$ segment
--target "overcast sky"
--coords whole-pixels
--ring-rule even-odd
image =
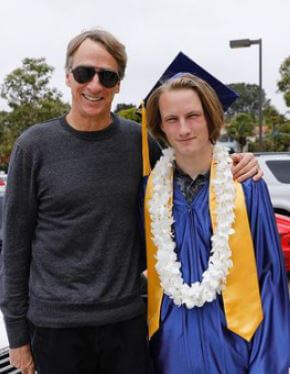
[[[267,96],[280,112],[286,113],[287,109],[281,94],[277,92],[277,81],[279,77],[279,68],[283,60],[290,55],[290,0],[205,0],[201,1],[191,0],[70,0],[2,0],[0,10],[1,19],[0,24],[1,45],[0,74],[0,84],[5,76],[21,64],[22,59],[26,57],[45,57],[48,63],[55,67],[52,84],[62,92],[65,100],[70,101],[70,93],[64,83],[64,61],[65,51],[68,41],[82,30],[100,26],[110,31],[126,45],[129,59],[126,76],[122,84],[120,94],[115,97],[114,106],[121,102],[139,104],[178,52],[182,51],[222,81],[226,83],[242,82],[258,84],[258,45],[254,45],[249,48],[237,49],[229,49],[229,40],[242,38],[263,39],[263,86]],[[6,109],[4,100],[0,100],[0,109]]]

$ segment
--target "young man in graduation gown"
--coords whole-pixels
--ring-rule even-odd
[[[215,91],[203,80],[190,74],[182,74],[168,80],[153,92],[147,103],[148,126],[155,137],[163,140],[170,146],[152,171],[147,183],[145,199],[145,215],[148,273],[148,315],[151,355],[156,374],[247,374],[288,374],[290,348],[289,325],[289,301],[287,281],[273,212],[267,188],[263,180],[256,182],[250,179],[241,184],[233,181],[230,171],[230,161],[224,148],[216,144],[223,124],[223,110]]]

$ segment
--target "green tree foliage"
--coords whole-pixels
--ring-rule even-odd
[[[263,151],[288,151],[290,146],[290,123],[285,116],[279,113],[275,107],[271,105],[264,113],[264,122],[267,127],[263,143]]]
[[[116,109],[115,107],[114,113],[119,113],[120,111],[132,108],[136,108],[137,107],[133,104],[119,103],[118,105],[117,103]]]
[[[281,118],[285,120],[281,121],[275,121],[271,122],[271,126],[268,127],[264,135],[263,142],[263,151],[270,152],[281,152],[290,151],[290,120],[287,121],[284,116],[279,115],[281,120]],[[249,151],[254,152],[259,151],[259,146],[258,142],[254,142],[249,144]],[[276,118],[278,117],[273,117]]]
[[[4,125],[6,118],[7,114],[8,113],[4,111],[0,111],[0,150],[3,152],[0,152],[0,165],[5,164],[7,160],[6,160],[4,155],[6,154],[7,144],[7,133],[6,128]]]
[[[23,104],[16,107],[11,111],[7,113],[6,117],[0,124],[1,125],[7,127],[13,135],[14,140],[26,129],[32,125],[36,123],[40,123],[52,118],[57,117],[65,113],[69,110],[69,105],[62,102],[60,98],[52,99],[44,98],[35,103]]]
[[[258,119],[259,107],[259,86],[255,84],[237,83],[233,83],[228,85],[231,89],[235,91],[239,96],[235,102],[231,106],[226,113],[227,118],[231,118],[235,115],[239,113],[247,113],[251,115],[254,119]],[[267,100],[264,89],[262,92],[262,110],[264,110],[270,105],[270,100]]]
[[[134,106],[131,106],[131,107],[127,109],[123,109],[117,112],[117,114],[121,117],[131,120],[135,121],[136,122],[141,123],[141,114],[139,110],[139,109]]]
[[[42,122],[61,115],[67,112],[70,108],[69,104],[63,102],[61,98],[62,94],[56,89],[49,86],[49,85],[54,68],[47,64],[44,58],[25,58],[22,63],[22,67],[16,69],[7,75],[1,87],[1,97],[5,99],[11,111],[6,112],[0,112],[0,166],[5,168],[15,140],[23,131],[33,124]]]
[[[280,67],[279,71],[281,76],[281,79],[277,82],[279,91],[283,93],[283,95],[285,102],[288,107],[290,107],[290,56],[288,56],[283,62]]]
[[[4,122],[7,115],[7,112],[5,111],[0,111],[0,123],[2,124]],[[2,126],[0,126],[0,137],[1,137],[4,131],[4,127]]]
[[[268,127],[268,131],[275,132],[276,129],[280,127],[279,126],[285,122],[286,120],[285,116],[279,113],[277,109],[272,105],[269,105],[266,109],[263,114],[264,124]]]
[[[255,135],[254,134],[255,124],[252,118],[249,114],[245,113],[239,113],[231,120],[230,125],[227,126],[227,133],[237,141],[240,147],[240,151],[242,152],[244,148],[248,141],[248,137]]]
[[[44,58],[25,58],[22,62],[22,67],[16,69],[6,76],[1,87],[1,97],[7,100],[7,104],[13,109],[20,105],[36,103],[45,98],[52,99],[57,99],[63,95],[54,88],[50,88],[48,84],[51,78],[54,68],[50,66],[46,63]]]
[[[276,127],[274,131],[271,134],[270,132],[266,134],[265,139],[265,145],[264,150],[267,151],[278,151],[276,152],[290,151],[290,121],[288,121]]]

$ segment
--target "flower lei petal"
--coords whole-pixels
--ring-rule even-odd
[[[229,236],[235,232],[232,228],[235,217],[234,210],[235,194],[235,190],[231,168],[231,160],[229,157],[227,149],[220,145],[215,145],[213,151],[213,158],[217,162],[216,175],[213,182],[216,200],[216,208],[215,213],[217,225],[216,226],[216,231],[211,238],[212,246],[208,263],[208,268],[203,272],[201,282],[194,282],[189,285],[183,281],[181,270],[181,264],[178,260],[175,250],[176,245],[173,239],[172,228],[173,222],[172,210],[169,203],[172,196],[173,187],[172,182],[172,175],[173,161],[175,158],[173,149],[169,148],[163,151],[163,155],[156,165],[152,173],[153,189],[152,198],[149,203],[149,211],[152,223],[151,230],[153,241],[157,248],[155,267],[160,279],[160,282],[165,294],[172,298],[175,304],[179,306],[184,305],[188,308],[199,307],[203,306],[205,302],[212,302],[224,287],[229,270],[232,266],[231,254],[231,250],[229,246]]]

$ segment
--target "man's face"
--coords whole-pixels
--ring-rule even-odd
[[[182,157],[201,156],[203,152],[208,150],[211,146],[207,125],[201,101],[195,91],[188,89],[176,89],[162,93],[159,99],[159,106],[161,117],[161,128],[166,136],[168,142],[174,149],[177,156]]]
[[[66,84],[70,87],[72,95],[72,113],[79,119],[94,119],[97,121],[107,120],[110,116],[112,102],[115,94],[119,92],[120,85],[119,81],[113,88],[105,88],[99,81],[98,74],[94,75],[93,79],[89,82],[81,84],[75,80],[71,72],[66,74]],[[78,48],[73,57],[72,69],[81,65],[92,66],[98,69],[106,69],[118,72],[118,63],[110,53],[105,49],[101,43],[95,42],[87,38]]]

